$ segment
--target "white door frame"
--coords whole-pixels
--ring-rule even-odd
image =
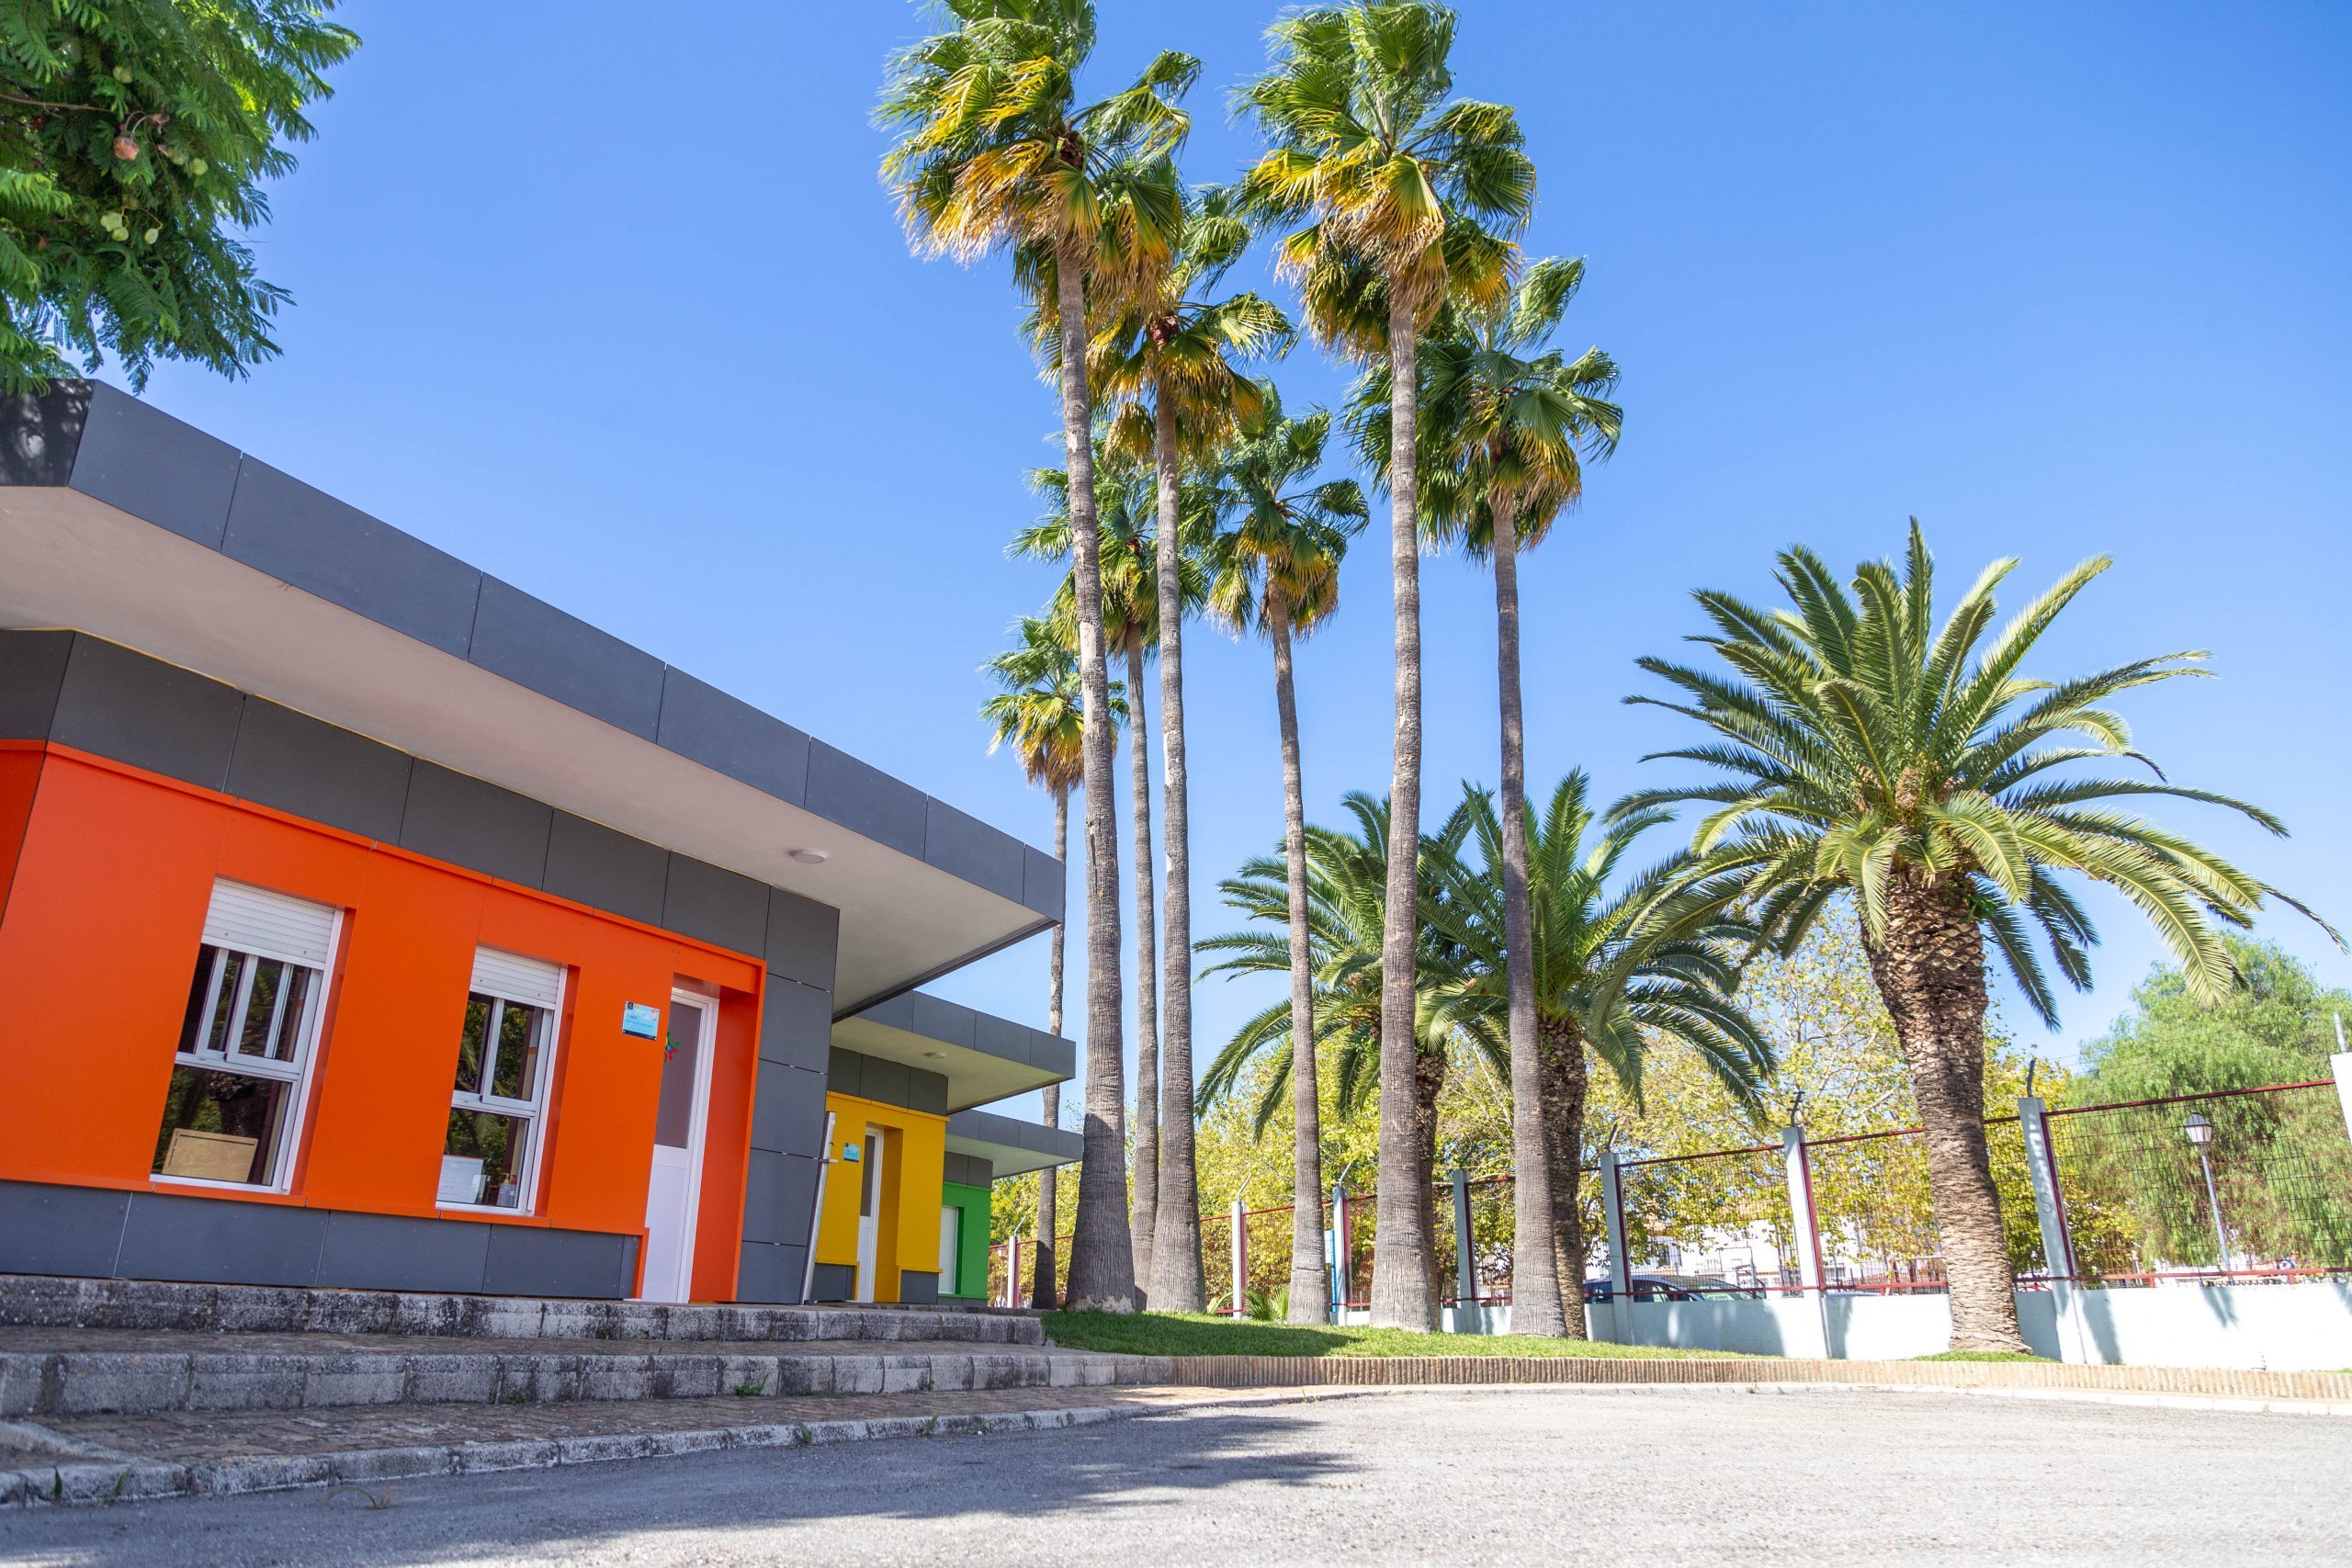
[[[697,1010],[702,1020],[695,1049],[695,1067],[689,1120],[688,1157],[683,1234],[680,1244],[676,1301],[690,1301],[712,1077],[718,998],[712,995],[681,987],[673,988],[670,997],[673,1010],[669,1022],[674,1024],[676,1006],[682,1002]]]
[[[878,1292],[879,1239],[882,1227],[887,1147],[886,1128],[869,1122],[862,1136],[861,1152],[865,1168],[861,1178],[862,1190],[871,1195],[870,1211],[862,1212],[859,1220],[857,1257],[854,1271],[853,1298],[861,1303],[875,1303]]]

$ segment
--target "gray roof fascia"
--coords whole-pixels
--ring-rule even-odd
[[[0,399],[0,484],[69,488],[444,651],[1030,909],[1046,925],[1065,917],[1065,884],[1052,857],[402,532],[334,499],[101,381],[58,380],[43,396]]]

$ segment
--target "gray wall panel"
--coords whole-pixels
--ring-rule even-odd
[[[814,1158],[753,1148],[749,1158],[743,1221],[743,1239],[775,1244],[807,1242],[819,1165]]]
[[[935,1305],[939,1299],[937,1272],[902,1269],[900,1272],[899,1299],[901,1303],[912,1305]]]
[[[836,908],[778,888],[771,890],[767,920],[766,962],[771,972],[830,993],[834,981],[838,951],[840,911]]]
[[[929,863],[1017,903],[1024,897],[1024,844],[935,798],[927,801],[924,858]]]
[[[811,1278],[810,1300],[816,1302],[846,1302],[854,1294],[854,1269],[852,1266],[820,1262],[816,1264]]]
[[[469,662],[642,738],[652,739],[658,728],[662,700],[663,666],[646,652],[494,577],[483,576],[469,653]]]
[[[1064,919],[1066,913],[1068,870],[1066,863],[1034,848],[1024,846],[1024,867],[1023,902],[1030,908],[1055,920]]]
[[[666,749],[793,804],[804,803],[811,739],[800,730],[673,667],[665,671],[657,741]]]
[[[526,886],[538,887],[543,881],[552,825],[552,809],[547,805],[420,759],[414,764],[399,843],[403,847]]]
[[[746,1242],[741,1248],[737,1298],[747,1303],[796,1303],[801,1301],[806,1264],[806,1250],[801,1245],[779,1246]]]
[[[224,553],[290,584],[460,658],[468,655],[482,575],[476,569],[250,457],[242,466],[222,547]]]
[[[51,735],[75,634],[63,631],[0,630],[0,739],[47,740]]]
[[[51,382],[49,391],[39,396],[0,399],[0,486],[64,487],[70,483],[95,383],[74,380]]]
[[[309,1287],[314,1282],[329,1213],[284,1205],[147,1192],[132,1193],[115,1273],[119,1278]]]
[[[971,1047],[975,1045],[977,1011],[924,993],[910,991],[889,998],[858,1015],[885,1025],[949,1043]]]
[[[247,697],[226,785],[232,795],[385,842],[398,841],[404,816],[412,762],[409,755],[352,732],[256,697]]]
[[[806,806],[827,818],[920,861],[923,856],[928,799],[922,792],[819,740],[811,746]]]
[[[947,1114],[948,1079],[944,1075],[910,1067],[907,1097],[903,1103],[908,1109],[942,1116]]]
[[[788,1065],[820,1074],[828,1069],[831,1051],[830,996],[820,990],[772,976],[763,997],[759,1055],[763,1063]]]
[[[94,637],[80,635],[74,639],[51,731],[51,740],[217,791],[225,787],[244,695],[233,688]]]
[[[329,1217],[315,1282],[319,1287],[475,1293],[482,1291],[492,1224],[478,1222],[338,1212]]]
[[[616,1299],[626,1295],[633,1285],[634,1238],[607,1234],[555,1230],[537,1226],[502,1224],[491,1225],[482,1290],[490,1293]]]
[[[234,447],[107,385],[92,384],[85,423],[72,471],[73,489],[211,549],[220,547],[239,473],[240,455]]]
[[[772,976],[764,994],[759,1053],[762,1061],[786,1064],[813,1070],[826,1070],[830,1062],[831,998],[824,991]]]
[[[763,1063],[755,1084],[751,1145],[755,1149],[812,1156],[821,1153],[827,1080],[820,1073],[775,1063]]]
[[[669,852],[657,846],[559,809],[554,811],[542,886],[546,892],[656,926],[661,925],[669,871]]]
[[[765,884],[674,852],[670,858],[662,924],[671,930],[744,954],[760,955],[765,949],[767,914],[771,890]]]
[[[866,1058],[857,1053],[835,1046],[828,1053],[827,1087],[833,1093],[863,1096],[863,1068]]]
[[[130,1192],[0,1180],[0,1273],[48,1274],[106,1278],[114,1274],[129,1207]]]
[[[864,1062],[861,1072],[864,1098],[895,1106],[905,1106],[909,1098],[909,1082],[910,1070],[906,1065],[875,1057],[866,1057]]]

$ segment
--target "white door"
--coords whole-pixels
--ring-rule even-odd
[[[865,1136],[861,1167],[856,1280],[853,1299],[870,1303],[876,1299],[884,1141],[881,1132],[869,1130]]]
[[[938,1269],[938,1293],[943,1296],[961,1295],[960,1261],[964,1212],[959,1206],[942,1204]]]
[[[692,992],[673,993],[660,1086],[646,1222],[647,1235],[642,1300],[682,1303],[689,1299],[698,1194],[707,1110],[716,1007],[711,999]]]

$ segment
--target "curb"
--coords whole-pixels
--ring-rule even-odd
[[[1001,1413],[752,1424],[684,1431],[382,1448],[310,1456],[254,1455],[181,1463],[122,1459],[103,1461],[59,1454],[59,1462],[0,1472],[0,1508],[109,1504],[179,1497],[226,1496],[309,1487],[370,1484],[398,1480],[524,1470],[730,1450],[775,1450],[903,1438],[970,1436],[1070,1427],[1210,1402],[1174,1402]]]
[[[2173,1368],[2041,1363],[1834,1360],[1769,1358],[1675,1359],[1588,1357],[1294,1357],[1215,1356],[1171,1358],[1170,1382],[1182,1387],[1296,1388],[1519,1384],[1645,1386],[1785,1385],[2000,1391],[2066,1391],[2243,1401],[2352,1404],[2352,1372]]]

